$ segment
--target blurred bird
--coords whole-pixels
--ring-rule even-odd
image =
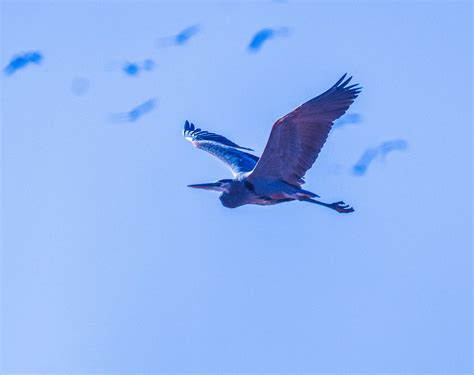
[[[369,166],[376,157],[380,155],[383,161],[384,161],[387,154],[395,150],[404,150],[408,148],[408,143],[404,140],[390,140],[392,141],[387,141],[374,148],[367,149],[352,169],[353,174],[361,176],[365,174]]]
[[[358,113],[350,113],[345,115],[336,121],[335,122],[333,126],[333,129],[342,127],[349,124],[356,124],[361,122],[362,120],[362,116]]]
[[[135,122],[145,114],[151,111],[155,108],[156,104],[156,99],[150,99],[137,106],[128,112],[115,114],[110,117],[113,122]]]
[[[377,155],[378,154],[378,150],[374,148],[370,148],[365,151],[356,164],[353,168],[353,174],[358,175],[364,175],[368,167],[372,162]]]
[[[40,64],[43,58],[42,54],[37,51],[32,51],[34,52],[29,52],[19,55],[14,56],[11,60],[9,64],[4,68],[4,75],[11,75],[18,70],[23,68],[31,63],[38,65]]]
[[[122,67],[123,72],[128,75],[131,76],[136,76],[143,70],[150,71],[154,69],[155,63],[154,61],[150,59],[145,59],[141,64],[136,62],[126,62]]]
[[[404,140],[390,140],[392,141],[387,141],[383,143],[379,146],[379,149],[381,154],[382,160],[385,160],[386,155],[391,152],[395,150],[404,150],[408,148],[408,143]]]
[[[184,137],[196,147],[205,150],[228,165],[234,175],[234,179],[225,179],[210,183],[188,185],[189,187],[222,192],[219,198],[225,207],[233,208],[248,204],[269,205],[296,200],[314,203],[333,209],[341,213],[354,212],[353,208],[343,202],[326,203],[315,199],[318,195],[301,188],[306,171],[311,168],[326,140],[334,121],[343,115],[361,91],[359,84],[348,85],[352,77],[346,79],[345,73],[329,90],[305,103],[274,123],[268,142],[260,159],[247,151],[254,151],[239,145],[220,135],[201,130],[186,120],[183,131]]]
[[[140,69],[139,65],[136,63],[132,63],[128,62],[123,65],[122,69],[124,72],[126,74],[130,76],[136,76],[138,73]]]
[[[175,35],[159,39],[157,43],[158,47],[174,45],[184,45],[194,36],[200,31],[200,24],[196,24],[186,28]]]
[[[287,27],[282,27],[280,28],[274,28],[276,29],[269,28],[265,28],[257,32],[253,37],[247,48],[249,52],[256,52],[260,50],[265,42],[276,37],[283,36],[287,36],[289,32]]]

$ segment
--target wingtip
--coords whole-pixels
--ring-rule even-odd
[[[333,89],[338,89],[349,90],[353,91],[355,95],[357,95],[361,92],[363,87],[358,83],[352,84],[348,86],[349,82],[352,80],[353,76],[351,76],[346,79],[347,73],[345,73],[337,82],[333,87]]]
[[[347,73],[344,73],[340,79],[332,86],[334,87],[338,87],[343,80],[344,80],[347,75]]]
[[[183,130],[183,135],[185,135],[190,132],[194,130],[194,125],[187,120],[186,119]]]
[[[345,88],[352,79],[353,78],[351,75],[350,77],[345,80],[345,81],[341,83],[339,87],[344,88]]]

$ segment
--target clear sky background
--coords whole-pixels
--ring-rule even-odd
[[[472,7],[470,2],[301,2],[290,1],[214,2],[3,2],[1,6],[2,68],[20,51],[40,50],[45,58],[40,66],[32,65],[9,76],[1,75],[2,135],[2,372],[211,373],[467,373],[471,371],[472,92]],[[335,128],[308,177],[305,187],[329,202],[342,199],[357,209],[352,215],[342,215],[319,206],[295,202],[270,207],[246,206],[233,210],[222,207],[216,193],[190,189],[185,185],[232,177],[224,165],[182,140],[181,132],[185,119],[261,153],[274,120],[330,87],[346,71],[364,88],[349,112],[362,114],[362,123]],[[404,139],[409,149],[389,154],[384,162],[376,159],[364,176],[354,176],[350,170],[365,150],[390,139]],[[246,48],[255,33],[265,27],[288,27],[289,36],[268,41],[258,53],[249,54]],[[158,107],[132,124],[110,122],[111,114],[126,111],[154,97]],[[157,40],[198,23],[201,31],[185,45],[157,48]],[[148,59],[156,61],[155,69],[132,78],[124,74],[117,64]],[[78,78],[88,81],[88,88],[82,97],[71,92],[71,83]]]

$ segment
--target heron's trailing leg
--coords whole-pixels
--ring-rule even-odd
[[[354,212],[354,210],[351,206],[347,205],[342,201],[340,201],[332,203],[327,203],[323,202],[311,198],[305,199],[303,200],[305,201],[321,205],[335,210],[340,213],[347,213]]]

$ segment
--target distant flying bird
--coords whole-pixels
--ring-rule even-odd
[[[374,148],[368,148],[363,154],[354,166],[352,170],[354,175],[364,175],[368,167],[372,162],[378,154],[378,150]]]
[[[130,76],[136,76],[138,73],[140,69],[140,66],[136,63],[132,63],[128,62],[123,65],[122,69],[124,72],[126,74]]]
[[[120,113],[112,115],[111,120],[114,122],[135,122],[145,114],[151,111],[155,108],[156,104],[156,99],[150,99],[145,102],[137,106],[129,111],[124,113]]]
[[[249,52],[256,52],[261,49],[264,43],[268,40],[275,38],[275,37],[286,36],[288,35],[288,30],[285,26],[281,28],[265,28],[257,32],[253,37],[247,48],[248,48]]]
[[[383,142],[379,147],[382,159],[384,160],[387,154],[395,150],[404,150],[408,148],[408,143],[404,140],[399,139],[401,140],[394,140]]]
[[[4,75],[11,75],[18,70],[23,68],[32,63],[39,65],[42,61],[43,57],[41,53],[37,51],[27,52],[20,55],[17,55],[13,57],[8,65],[4,69]]]
[[[223,192],[219,197],[224,207],[235,208],[246,204],[269,205],[295,200],[315,203],[335,210],[341,213],[353,213],[354,209],[343,202],[327,203],[316,200],[317,194],[301,189],[305,174],[312,166],[324,144],[334,121],[343,115],[361,91],[359,84],[348,85],[352,77],[345,79],[345,74],[329,90],[305,103],[274,123],[268,142],[260,159],[247,151],[253,150],[241,146],[220,135],[204,131],[186,121],[183,132],[184,137],[196,147],[205,150],[228,165],[234,175],[234,179],[225,179],[210,183],[188,185],[189,187]]]
[[[142,68],[143,69],[147,71],[149,71],[153,70],[154,66],[155,66],[155,62],[154,61],[150,59],[147,59],[143,61]]]
[[[353,174],[358,175],[364,175],[366,172],[369,166],[376,157],[380,156],[384,161],[387,154],[395,150],[404,150],[408,147],[408,143],[403,140],[394,140],[390,141],[387,141],[374,148],[370,148],[366,150],[353,168]]]
[[[122,67],[122,71],[123,69],[124,73],[130,76],[136,76],[143,70],[150,71],[154,69],[155,63],[154,61],[150,59],[146,59],[140,64],[141,63],[131,62],[126,62]]]
[[[175,35],[163,38],[158,41],[158,46],[181,45],[185,44],[194,36],[200,31],[200,24],[196,24],[186,28]]]
[[[350,113],[343,116],[334,123],[333,128],[339,128],[349,124],[356,124],[361,122],[362,120],[362,116],[358,113]]]

